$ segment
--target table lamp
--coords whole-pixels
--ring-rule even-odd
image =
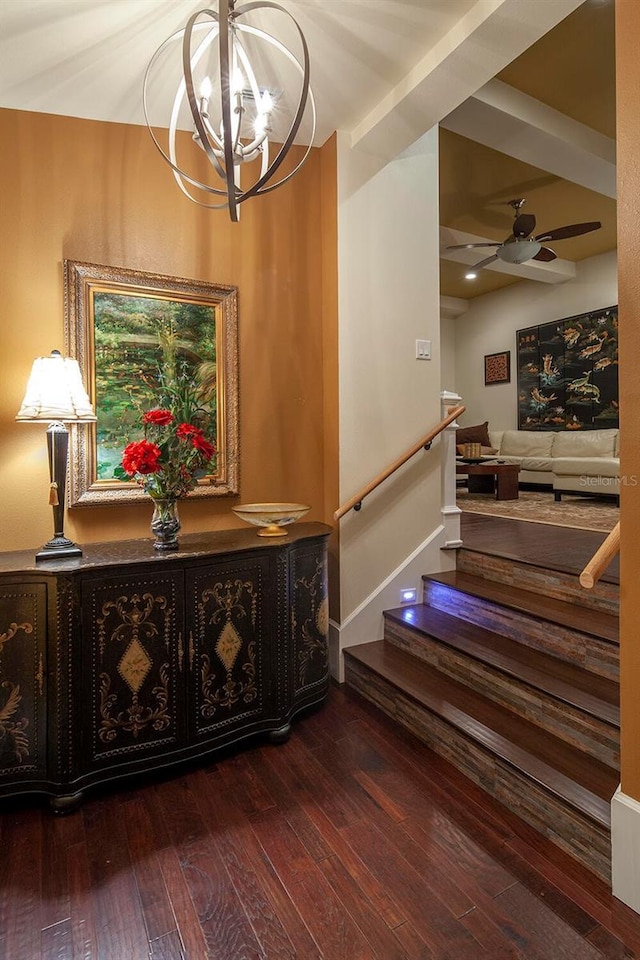
[[[24,399],[15,420],[22,422],[49,422],[47,441],[50,476],[49,502],[53,509],[54,535],[35,556],[36,562],[44,560],[74,558],[82,555],[81,549],[64,535],[64,509],[69,437],[65,422],[93,422],[97,419],[83,384],[78,361],[61,355],[59,351],[55,350],[47,357],[39,357],[34,360]]]

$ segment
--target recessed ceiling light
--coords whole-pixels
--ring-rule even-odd
[[[471,271],[465,274],[465,279],[468,280],[473,280],[477,278],[477,273]]]

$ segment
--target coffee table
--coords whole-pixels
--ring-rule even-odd
[[[518,499],[518,475],[521,467],[517,464],[503,464],[495,462],[467,463],[457,462],[456,467],[456,474],[468,474],[468,489],[470,493],[495,493],[496,500],[513,500]]]

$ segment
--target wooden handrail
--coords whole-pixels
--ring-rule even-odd
[[[581,573],[579,579],[581,585],[587,589],[591,589],[611,562],[614,557],[619,550],[620,544],[620,523],[618,521]]]
[[[444,419],[432,430],[396,460],[385,470],[372,480],[334,513],[334,520],[338,521],[353,508],[358,512],[364,498],[412,457],[422,448],[429,449],[433,439],[437,436],[459,416],[466,411],[464,405],[449,409],[449,415]]]

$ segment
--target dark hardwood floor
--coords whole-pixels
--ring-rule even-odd
[[[485,552],[511,559],[522,560],[537,566],[549,567],[559,571],[579,574],[606,537],[605,533],[564,527],[555,525],[481,515],[463,511],[461,515],[461,535],[464,545]],[[619,583],[619,558],[615,557],[602,579],[606,582]]]
[[[320,960],[602,960],[640,957],[640,917],[613,899],[605,885],[493,801],[456,770],[353,693],[334,686],[327,704],[316,713],[298,720],[289,743],[277,747],[263,742],[188,773],[91,798],[78,813],[58,819],[37,805],[14,801],[0,810],[0,957],[4,960]]]

